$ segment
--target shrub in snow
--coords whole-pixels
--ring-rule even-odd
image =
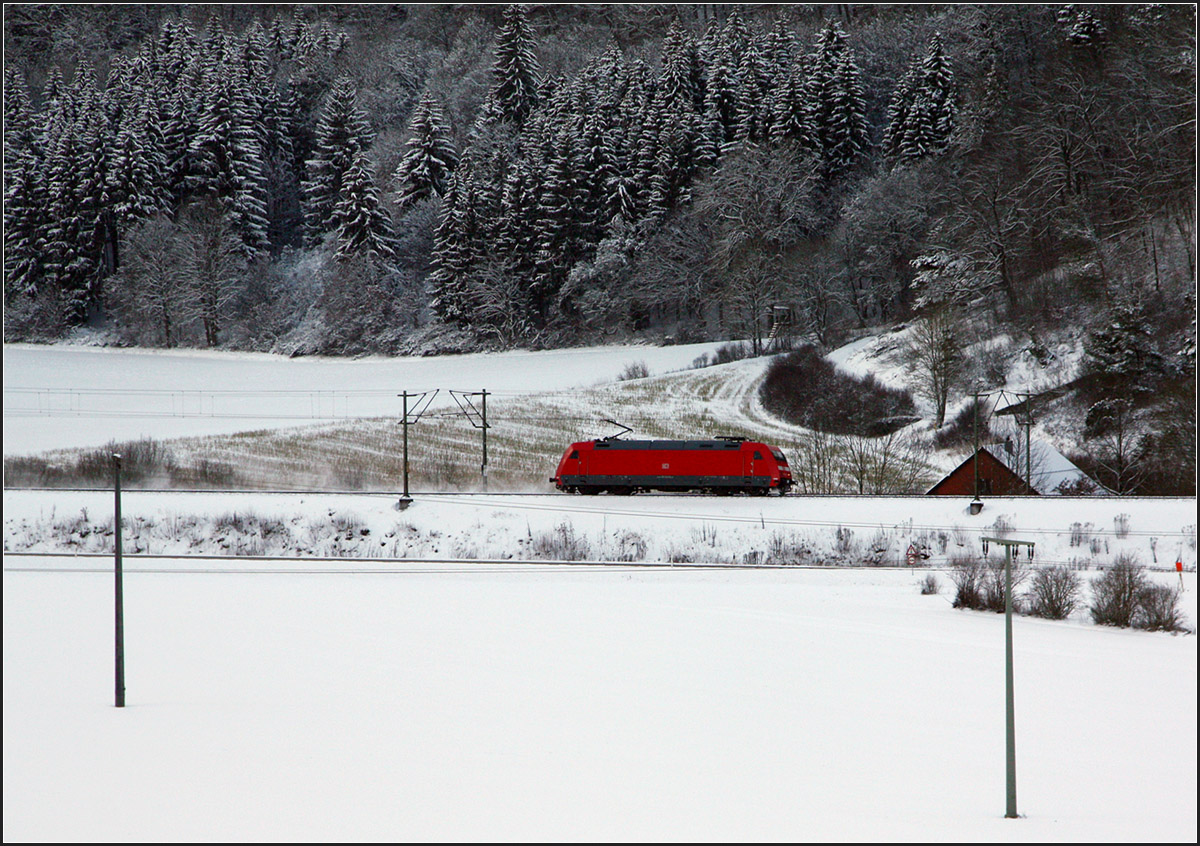
[[[801,564],[812,557],[812,553],[805,541],[793,532],[786,533],[774,531],[769,538],[766,555],[769,562],[773,564]]]
[[[977,402],[973,400],[965,405],[954,417],[934,433],[933,440],[934,447],[938,449],[947,449],[974,445],[976,437],[980,443],[989,443],[998,439],[991,426],[991,414],[986,402]]]
[[[1006,577],[1006,565],[1003,559],[988,560],[984,579],[981,585],[983,608],[1000,613],[1005,612],[1007,575]],[[1014,611],[1019,611],[1023,605],[1016,591],[1029,577],[1031,568],[1014,553],[1011,564],[1011,580],[1013,592],[1012,604]]]
[[[1133,619],[1133,627],[1154,631],[1189,631],[1180,606],[1181,590],[1176,586],[1148,584],[1139,593]]]
[[[750,344],[743,342],[732,342],[723,345],[716,350],[713,359],[713,364],[723,364],[744,359],[753,356],[753,349]]]
[[[215,517],[213,523],[213,530],[231,532],[241,534],[248,531],[257,524],[258,518],[253,512],[240,513],[236,512],[226,512]]]
[[[559,524],[553,531],[534,534],[530,546],[531,552],[534,558],[546,560],[573,561],[584,560],[591,558],[591,548],[587,538],[576,534],[573,525],[564,522]]]
[[[951,571],[950,577],[956,588],[956,592],[952,607],[980,610],[984,607],[983,598],[983,588],[986,577],[986,569],[981,559],[973,556],[955,556],[950,559]]]
[[[857,547],[854,538],[854,534],[852,530],[838,526],[836,530],[835,552],[840,557],[849,557],[854,553]]]
[[[1031,586],[1027,597],[1030,611],[1033,615],[1049,619],[1065,619],[1079,606],[1081,583],[1078,575],[1068,567],[1062,566],[1040,568],[1034,571]]]
[[[647,364],[643,359],[638,361],[628,363],[618,377],[618,381],[626,381],[636,379],[645,378],[649,376],[649,370]]]
[[[1094,623],[1128,628],[1132,623],[1142,594],[1150,586],[1136,555],[1129,553],[1122,553],[1116,556],[1114,563],[1103,575],[1092,584],[1093,599],[1089,607]]]
[[[783,419],[804,427],[830,433],[875,437],[889,434],[916,420],[914,402],[907,392],[885,386],[870,375],[859,378],[841,371],[810,346],[773,360],[760,389],[760,397],[765,408]]]
[[[935,595],[940,593],[940,584],[935,575],[931,573],[926,575],[920,586],[920,593],[923,595]]]
[[[674,546],[670,546],[664,553],[663,558],[669,563],[675,564],[686,563],[692,563],[696,560],[694,555],[689,549]]]
[[[637,561],[645,561],[648,548],[646,540],[639,533],[631,531],[622,531],[616,538],[617,549],[616,560],[628,562]]]

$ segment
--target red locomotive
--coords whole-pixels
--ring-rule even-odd
[[[790,490],[793,480],[785,456],[777,447],[733,437],[699,441],[631,440],[615,437],[598,440],[573,443],[565,452],[552,481],[558,489],[567,492],[629,494],[644,490],[687,491],[697,490],[715,493],[749,493],[763,495],[773,491],[784,494]]]

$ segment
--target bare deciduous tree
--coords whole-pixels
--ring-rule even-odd
[[[165,215],[160,214],[137,227],[127,236],[123,247],[124,263],[122,269],[109,284],[109,303],[118,315],[125,334],[134,342],[171,347],[183,339],[186,325],[195,309],[194,290],[189,283],[191,258],[180,235],[179,227]]]
[[[697,191],[693,213],[714,223],[715,237],[710,272],[719,276],[737,329],[748,332],[755,341],[756,352],[761,342],[761,329],[771,303],[782,295],[785,253],[817,227],[817,191],[819,183],[812,161],[789,150],[777,150],[749,144],[728,157],[710,180]]]
[[[1098,404],[1097,418],[1101,424],[1100,433],[1089,442],[1089,454],[1101,470],[1105,484],[1118,494],[1129,494],[1135,492],[1148,473],[1145,448],[1146,431],[1144,422],[1139,418],[1129,400],[1117,399]]]
[[[242,279],[247,263],[241,240],[228,224],[215,201],[207,200],[188,208],[182,215],[180,227],[187,248],[190,253],[186,278],[194,296],[189,298],[190,310],[203,327],[205,344],[210,347],[217,346],[220,332],[240,292]]]
[[[957,324],[953,314],[948,308],[941,308],[930,312],[913,326],[906,349],[908,360],[916,372],[917,384],[915,390],[933,404],[935,415],[935,427],[941,427],[944,421],[948,398],[959,382],[965,370],[965,358]]]

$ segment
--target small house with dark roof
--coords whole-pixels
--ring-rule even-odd
[[[976,460],[979,482],[978,495],[983,496],[1051,495],[1069,490],[1073,493],[1091,491],[1100,496],[1110,493],[1089,477],[1068,459],[1047,443],[1034,440],[1031,447],[1030,473],[1033,484],[1027,484],[1025,478],[1026,461],[1024,451],[1010,442],[983,446],[927,491],[927,495],[975,496]]]

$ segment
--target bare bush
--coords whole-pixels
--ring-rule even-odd
[[[617,538],[618,551],[617,560],[625,562],[644,561],[647,555],[648,545],[643,536],[636,532],[630,531],[622,531]]]
[[[1065,566],[1038,568],[1034,573],[1028,597],[1030,614],[1049,619],[1065,619],[1079,606],[1081,582],[1077,573]]]
[[[907,392],[887,387],[869,375],[861,379],[839,370],[813,347],[805,348],[774,360],[759,391],[764,407],[781,418],[805,427],[831,433],[876,437],[889,434],[917,419],[913,400]]]
[[[534,558],[546,560],[571,561],[588,560],[591,556],[590,544],[585,537],[577,534],[572,524],[564,522],[557,525],[553,531],[534,534],[531,545],[531,552]]]
[[[711,363],[718,365],[733,362],[754,356],[752,345],[742,342],[732,342],[724,344],[716,350]]]
[[[986,568],[981,559],[973,556],[955,556],[950,559],[951,569],[950,577],[956,588],[956,592],[952,607],[980,610],[984,609],[983,589],[986,578]]]
[[[940,593],[940,584],[936,576],[932,573],[926,575],[924,579],[920,584],[920,591],[921,595],[935,595]]]
[[[650,375],[648,367],[644,359],[639,361],[631,362],[626,365],[618,377],[618,381],[627,381],[637,379],[646,378]]]
[[[1171,632],[1188,631],[1186,620],[1180,607],[1181,592],[1179,588],[1166,585],[1147,584],[1139,593],[1137,606],[1132,622],[1134,627],[1152,631],[1167,631]]]
[[[1005,563],[998,559],[994,561],[988,561],[982,587],[983,608],[1002,614],[1006,607],[1007,576]],[[1012,606],[1014,611],[1020,611],[1022,604],[1016,590],[1031,576],[1028,564],[1022,562],[1014,552],[1010,565],[1012,590]]]
[[[1117,556],[1113,565],[1107,569],[1103,575],[1092,584],[1093,599],[1089,607],[1094,623],[1129,628],[1138,609],[1139,598],[1149,585],[1143,568],[1134,554],[1122,553]]]
[[[774,564],[797,564],[802,563],[811,556],[811,551],[805,542],[793,532],[786,533],[774,531],[768,539],[767,560]]]

